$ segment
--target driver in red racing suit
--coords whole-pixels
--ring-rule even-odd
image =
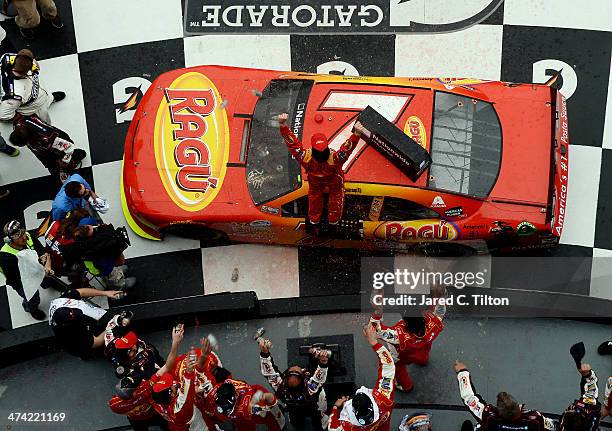
[[[387,326],[382,323],[383,311],[382,306],[377,306],[369,321],[377,329],[377,338],[386,342],[396,363],[395,375],[397,389],[408,393],[413,389],[413,381],[407,370],[407,366],[414,363],[423,366],[428,363],[433,341],[439,336],[443,329],[443,319],[446,312],[446,305],[439,304],[434,307],[423,310],[420,316],[414,317],[406,316],[392,326]],[[436,292],[436,287],[432,287],[432,296],[437,297],[441,296],[442,292]]]
[[[367,324],[363,331],[364,336],[368,341],[378,356],[379,366],[377,384],[373,391],[362,386],[350,400],[346,397],[339,398],[333,407],[330,417],[329,431],[372,431],[376,430],[385,431],[390,431],[390,419],[393,406],[395,364],[387,348],[378,342],[376,338],[376,330],[373,325]]]
[[[457,374],[461,399],[478,422],[477,430],[484,431],[500,431],[513,429],[529,431],[555,431],[556,427],[553,421],[535,410],[525,410],[524,405],[518,404],[507,392],[500,392],[497,396],[497,404],[493,405],[485,402],[479,394],[475,393],[475,389],[471,381],[470,374],[465,364],[455,361],[454,370]],[[470,421],[465,421],[461,430],[474,429]]]
[[[213,387],[222,382],[227,378],[231,378],[231,373],[222,367],[221,361],[217,354],[211,350],[212,347],[207,339],[204,338],[200,340],[201,344],[201,349],[194,349],[197,359],[195,370],[195,397],[194,401],[196,408],[200,411],[206,422],[206,398],[205,394]],[[173,372],[174,377],[177,381],[181,381],[186,372],[189,359],[187,354],[177,357],[177,365]]]
[[[183,324],[178,324],[173,331],[173,341],[171,349],[165,364],[149,380],[152,389],[147,401],[152,405],[156,412],[168,422],[170,431],[189,431],[193,421],[198,419],[199,413],[195,407],[195,400],[196,378],[195,369],[197,362],[193,346],[188,357],[184,372],[178,382],[175,376],[176,362],[178,346],[183,337]],[[210,351],[204,352],[207,356]]]
[[[360,137],[363,133],[362,127],[359,123],[355,124],[353,134],[342,145],[338,151],[331,150],[326,136],[321,133],[312,134],[310,149],[304,149],[303,145],[286,124],[289,115],[283,112],[278,118],[281,135],[294,158],[299,161],[307,173],[309,186],[308,197],[309,206],[308,213],[310,223],[314,225],[319,223],[322,215],[324,200],[324,193],[328,192],[328,223],[334,225],[338,223],[342,217],[344,201],[344,173],[342,167],[356,147]]]
[[[209,430],[216,429],[215,425],[230,422],[234,425],[236,431],[255,431],[258,425],[265,425],[269,431],[280,431],[285,426],[285,418],[278,404],[277,398],[260,385],[250,385],[243,381],[228,379],[214,387],[209,384],[203,391],[206,398],[206,403],[202,414]]]

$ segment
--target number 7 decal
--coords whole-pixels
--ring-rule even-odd
[[[341,145],[349,138],[352,133],[352,129],[358,114],[369,105],[376,110],[392,123],[395,123],[412,99],[413,95],[369,92],[331,91],[327,96],[320,109],[324,110],[341,111],[355,111],[356,115],[341,129],[331,139],[329,147],[337,152]],[[361,139],[357,146],[343,166],[343,170],[347,172],[357,158],[366,147],[366,143]]]

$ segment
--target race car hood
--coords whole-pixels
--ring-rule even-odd
[[[141,101],[132,121],[126,140],[123,175],[124,208],[136,218],[146,214],[146,219],[136,219],[139,225],[162,226],[172,221],[186,221],[194,219],[198,213],[213,204],[226,204],[225,213],[231,213],[237,205],[226,205],[234,203],[233,184],[244,184],[244,169],[231,169],[231,165],[240,163],[240,145],[230,145],[230,141],[241,143],[243,121],[235,120],[244,112],[251,113],[257,100],[258,91],[273,77],[280,73],[273,71],[252,70],[248,79],[244,79],[244,70],[217,66],[205,66],[196,68],[171,71],[158,77]]]

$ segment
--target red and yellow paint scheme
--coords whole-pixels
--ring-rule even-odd
[[[298,245],[307,244],[346,247],[403,249],[414,243],[469,242],[482,241],[493,247],[529,248],[556,245],[563,229],[567,193],[568,131],[566,100],[552,85],[521,84],[458,78],[408,78],[325,75],[217,66],[201,66],[164,73],[155,80],[137,108],[126,139],[122,181],[122,205],[130,226],[139,236],[159,240],[166,233],[202,232],[224,234],[232,241]],[[346,199],[343,219],[356,231],[353,239],[315,238],[304,230],[307,208],[308,180],[297,161],[290,156],[279,133],[275,117],[288,111],[290,129],[306,143],[314,132],[326,133],[332,148],[337,148],[349,135],[359,112],[370,104],[416,142],[430,152],[433,162],[429,170],[414,183],[380,153],[362,141],[344,166]]]

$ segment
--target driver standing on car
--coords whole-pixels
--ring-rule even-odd
[[[308,176],[309,187],[308,198],[309,203],[308,216],[309,222],[313,225],[318,225],[322,215],[325,193],[329,193],[328,204],[328,223],[335,226],[342,217],[344,201],[344,174],[342,166],[354,150],[363,132],[363,128],[359,123],[355,124],[353,133],[342,145],[338,151],[331,150],[326,136],[321,133],[314,133],[311,138],[311,148],[304,150],[303,145],[286,124],[288,117],[287,112],[278,116],[280,132],[290,152],[300,163],[304,168]]]

